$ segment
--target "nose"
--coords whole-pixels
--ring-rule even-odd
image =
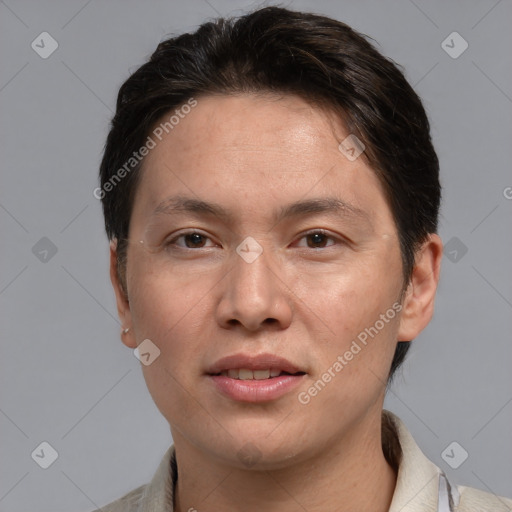
[[[233,266],[227,276],[219,284],[223,286],[222,295],[217,308],[217,320],[222,327],[231,329],[235,326],[240,326],[253,333],[264,328],[274,330],[286,329],[290,324],[292,318],[291,295],[275,260],[269,252],[265,250],[253,262],[246,261],[237,254],[233,255]]]

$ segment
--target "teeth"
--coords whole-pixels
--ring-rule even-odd
[[[270,370],[259,370],[253,372],[254,378],[254,379],[259,380],[268,379],[270,376]]]
[[[254,378],[254,376],[253,371],[252,371],[248,369],[240,369],[239,372],[239,377],[237,377],[241,380],[253,380]]]
[[[226,376],[233,379],[242,380],[263,380],[271,378],[278,377],[282,373],[281,370],[272,369],[258,370],[253,371],[249,369],[228,369],[230,370],[225,370],[220,373],[222,376]]]

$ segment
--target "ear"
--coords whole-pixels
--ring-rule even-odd
[[[428,239],[417,253],[413,270],[403,302],[397,341],[412,341],[427,325],[433,317],[435,296],[439,279],[443,245],[440,237],[436,234],[430,234]]]
[[[131,314],[129,300],[121,284],[117,269],[117,241],[110,241],[110,276],[116,299],[118,314],[121,321],[122,329],[127,328],[131,329],[126,333],[121,333],[121,341],[127,346],[131,348],[136,348],[137,346],[133,331]]]

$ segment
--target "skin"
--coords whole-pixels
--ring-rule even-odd
[[[381,416],[387,378],[397,341],[413,340],[431,319],[442,251],[441,239],[433,233],[418,252],[411,280],[403,294],[402,266],[396,227],[379,181],[363,155],[351,163],[337,146],[349,133],[333,115],[294,96],[243,95],[199,97],[197,106],[147,155],[131,218],[126,274],[127,300],[116,273],[116,245],[111,243],[111,275],[122,325],[131,329],[121,340],[132,349],[148,337],[162,352],[150,366],[142,366],[147,386],[156,404],[169,423],[176,450],[179,475],[175,510],[183,512],[195,507],[198,511],[232,510],[257,511],[389,510],[397,476],[384,458],[381,443]],[[307,372],[299,388],[273,402],[239,403],[218,393],[205,374],[207,367],[222,357],[240,352],[255,354],[270,352],[286,358]],[[360,332],[371,326],[401,297],[403,309],[305,406],[296,399],[299,392],[307,390],[346,351]],[[338,198],[364,213],[312,213],[275,222],[273,214],[283,206],[299,200],[328,197]],[[216,203],[231,211],[230,219],[188,213],[150,215],[163,200],[177,194]],[[249,235],[263,247],[263,253],[252,263],[245,262],[234,250]],[[255,447],[259,459],[249,468],[237,454],[249,442]],[[172,246],[163,245],[186,231],[195,231],[205,237],[178,238]],[[327,236],[304,236],[309,231],[322,229]]]

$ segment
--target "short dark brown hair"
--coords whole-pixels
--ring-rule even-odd
[[[130,218],[142,160],[119,179],[119,171],[144,143],[156,123],[165,115],[194,98],[211,94],[271,93],[296,95],[317,106],[328,109],[338,115],[350,132],[358,137],[366,147],[364,155],[382,184],[397,227],[403,263],[404,290],[410,278],[417,250],[430,234],[436,232],[440,199],[439,162],[431,141],[429,122],[421,101],[394,62],[380,54],[367,38],[343,23],[328,17],[276,7],[266,7],[238,18],[218,19],[202,24],[194,33],[187,33],[162,41],[148,61],[127,79],[120,89],[100,168],[101,187],[94,194],[102,200],[106,231],[109,239],[118,241],[118,269],[123,283]],[[390,371],[390,379],[403,361],[410,346],[410,342],[398,342]]]

